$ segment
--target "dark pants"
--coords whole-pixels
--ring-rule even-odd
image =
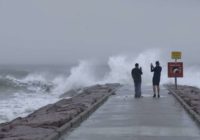
[[[134,82],[135,88],[135,97],[141,97],[141,82]]]

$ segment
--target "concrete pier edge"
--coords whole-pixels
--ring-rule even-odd
[[[169,88],[167,88],[170,93],[175,97],[184,108],[195,121],[200,127],[200,115],[198,114],[194,111],[192,109],[178,94],[176,92]]]
[[[107,95],[106,95],[100,99],[100,100],[95,103],[90,107],[88,109],[81,113],[76,117],[69,122],[68,122],[58,129],[53,133],[45,138],[44,140],[57,140],[65,133],[74,127],[80,125],[81,123],[82,122],[89,117],[92,113],[96,111],[96,109],[102,105],[109,97],[115,93],[117,89],[116,89],[112,91]]]

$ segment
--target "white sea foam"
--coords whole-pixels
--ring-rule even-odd
[[[31,113],[35,110],[41,107],[50,103],[53,103],[57,101],[58,99],[53,97],[53,96],[46,94],[39,94],[33,93],[29,94],[22,92],[20,93],[14,93],[13,97],[5,100],[1,100],[0,103],[0,118],[1,118],[0,122],[4,122],[9,121],[17,117],[23,117],[30,113]]]

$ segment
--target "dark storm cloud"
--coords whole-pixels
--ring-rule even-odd
[[[0,0],[0,49],[0,63],[28,63],[32,64],[43,63],[63,63],[74,62],[80,59],[95,58],[100,60],[104,60],[111,55],[126,53],[137,54],[147,49],[156,48],[160,48],[166,56],[173,50],[180,50],[184,52],[184,60],[193,63],[197,62],[200,43],[199,37],[200,35],[200,2],[197,0],[136,0]]]

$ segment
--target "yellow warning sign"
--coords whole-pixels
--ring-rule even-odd
[[[181,59],[182,53],[177,51],[176,52],[172,52],[172,59]]]

